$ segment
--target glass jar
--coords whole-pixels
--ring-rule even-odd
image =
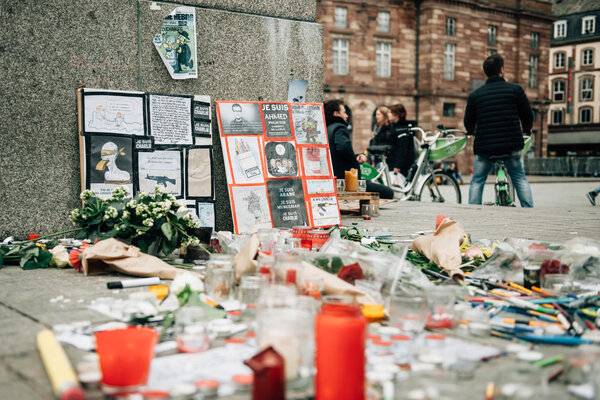
[[[307,238],[311,241],[312,249],[314,250],[318,250],[326,243],[329,238],[329,232],[325,230],[321,230],[315,229],[310,231],[309,230]]]
[[[316,364],[317,372],[315,380],[316,397],[320,400],[357,399],[365,399],[365,339],[367,322],[358,306],[340,303],[325,303],[315,321],[316,347]],[[340,368],[341,364],[345,368]]]
[[[277,284],[285,284],[294,285],[301,281],[302,268],[302,261],[298,255],[286,253],[284,254],[277,254],[271,272],[271,282]]]
[[[206,351],[209,347],[210,343],[207,328],[207,317],[205,309],[201,307],[183,307],[176,313],[175,322],[175,336],[177,347],[180,352],[190,353]]]
[[[212,253],[207,263],[207,269],[234,268],[234,259],[233,255],[228,254],[224,254]]]

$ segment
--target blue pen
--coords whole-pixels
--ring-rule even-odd
[[[530,317],[534,317],[546,322],[557,323],[554,319],[547,317],[543,315],[533,314],[530,313],[526,310],[510,307],[502,307],[502,309],[506,311],[520,314],[529,316]]]
[[[582,339],[578,337],[568,336],[547,336],[525,335],[515,335],[517,338],[533,342],[551,344],[555,344],[569,346],[573,346],[583,344],[591,344],[595,343],[591,340]]]
[[[569,303],[573,301],[573,299],[571,298],[544,298],[542,299],[533,299],[527,300],[530,302],[535,304],[539,304],[554,303],[552,302],[559,303]]]

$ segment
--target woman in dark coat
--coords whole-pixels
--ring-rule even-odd
[[[387,144],[392,147],[388,156],[388,164],[394,173],[401,173],[407,178],[411,166],[415,160],[414,142],[413,137],[408,135],[398,138],[400,134],[405,132],[405,128],[409,125],[406,119],[406,110],[402,104],[395,104],[390,109],[390,119],[391,123],[387,135]]]

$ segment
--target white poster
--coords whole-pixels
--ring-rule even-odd
[[[87,133],[108,133],[130,135],[144,135],[145,131],[144,126],[144,108],[143,93],[137,94],[126,92],[121,94],[97,91],[84,91],[84,115],[83,130]]]
[[[236,227],[236,232],[239,233],[245,232],[252,233],[261,228],[271,228],[272,225],[265,185],[258,185],[256,186],[235,186],[231,187],[234,209],[234,220]]]
[[[331,196],[329,197],[315,197],[311,198],[311,209],[313,220],[313,224],[316,226],[328,226],[340,224],[340,216],[336,197]]]
[[[252,183],[264,183],[264,177],[262,169],[261,155],[259,148],[259,141],[257,137],[233,136],[229,136],[227,141],[230,158],[231,167],[233,174],[235,184]]]
[[[160,34],[155,35],[153,42],[168,71],[173,79],[190,79],[197,78],[196,28],[195,13],[195,8],[191,7],[176,7],[169,15],[164,18]]]
[[[138,153],[138,168],[139,190],[148,193],[152,193],[156,186],[160,186],[164,192],[172,195],[176,197],[182,197],[183,192],[182,189],[182,152],[177,150],[158,150],[153,152],[142,152]]]
[[[322,105],[301,104],[291,104],[292,115],[296,141],[300,144],[327,144],[327,134],[323,117],[323,112]]]

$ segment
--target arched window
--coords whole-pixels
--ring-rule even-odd
[[[556,102],[564,102],[565,100],[565,80],[560,79],[554,81],[552,86],[553,92],[552,91],[553,101]]]
[[[591,123],[592,121],[592,108],[588,107],[581,107],[579,111],[579,123]]]

